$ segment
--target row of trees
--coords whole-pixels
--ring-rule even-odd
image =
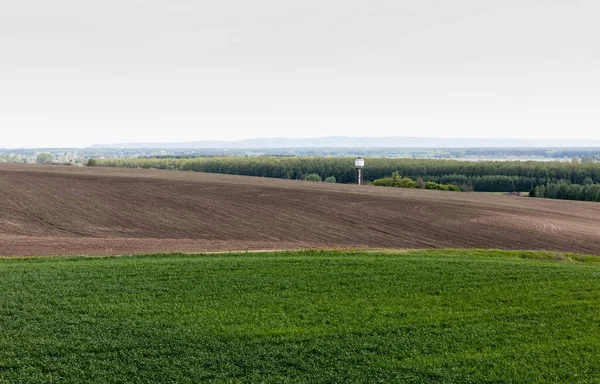
[[[464,190],[471,190],[485,192],[500,192],[529,191],[539,187],[563,182],[581,186],[600,184],[600,163],[530,162],[467,162],[448,160],[369,158],[364,171],[366,181],[370,182],[387,177],[396,171],[405,178],[444,185],[455,185]],[[356,174],[353,158],[315,157],[214,157],[210,158],[187,158],[177,159],[169,158],[105,159],[91,160],[90,165],[114,167],[149,168],[231,174],[302,180],[311,175],[318,175],[319,180],[335,178],[337,183],[356,183]]]
[[[537,186],[531,191],[530,196],[533,197],[574,200],[589,201],[600,202],[600,184],[589,184],[585,185],[577,184],[572,184],[565,181],[563,181],[556,183],[551,183],[544,185]]]
[[[405,176],[415,179],[419,177],[440,177],[445,176],[464,177],[468,180],[482,176],[504,176],[522,178],[538,181],[543,180],[553,181],[560,180],[568,180],[574,183],[582,184],[587,177],[595,183],[600,183],[600,163],[533,162],[469,162],[449,160],[369,158],[365,170],[365,175],[369,181],[388,176],[396,171]],[[356,181],[355,171],[352,158],[313,157],[214,157],[210,158],[175,159],[169,158],[155,159],[151,158],[98,160],[99,165],[121,167],[172,169],[234,174],[293,179],[302,179],[305,174],[316,173],[324,177],[333,176],[341,183],[352,183]]]

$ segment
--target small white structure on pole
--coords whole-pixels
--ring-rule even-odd
[[[363,175],[361,174],[363,173],[362,171],[365,165],[365,161],[363,157],[357,157],[355,160],[355,166],[357,170],[358,178],[357,176],[358,181],[358,185],[362,185],[362,179]]]

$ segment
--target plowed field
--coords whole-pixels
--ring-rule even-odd
[[[144,170],[0,164],[0,255],[111,255],[158,252],[188,252],[321,248],[487,248],[565,251],[600,254],[600,204],[481,194],[344,185],[197,173]]]

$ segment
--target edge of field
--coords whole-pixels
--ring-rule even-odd
[[[212,257],[216,256],[227,257],[237,257],[245,255],[252,256],[323,256],[327,255],[338,256],[345,256],[367,254],[394,255],[451,256],[500,257],[514,259],[560,262],[593,263],[600,263],[600,256],[557,251],[506,250],[496,249],[378,249],[361,249],[351,248],[345,249],[336,248],[332,249],[267,250],[251,250],[207,252],[183,252],[115,255],[107,256],[82,255],[78,256],[0,256],[0,261],[17,260],[55,260],[102,259],[135,258],[170,257]]]

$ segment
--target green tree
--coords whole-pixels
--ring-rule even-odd
[[[53,155],[49,153],[41,153],[37,155],[36,162],[38,164],[49,164],[53,162],[55,158],[54,155]]]
[[[321,176],[320,175],[315,173],[311,173],[311,174],[305,176],[304,180],[306,181],[321,182],[322,180]]]

